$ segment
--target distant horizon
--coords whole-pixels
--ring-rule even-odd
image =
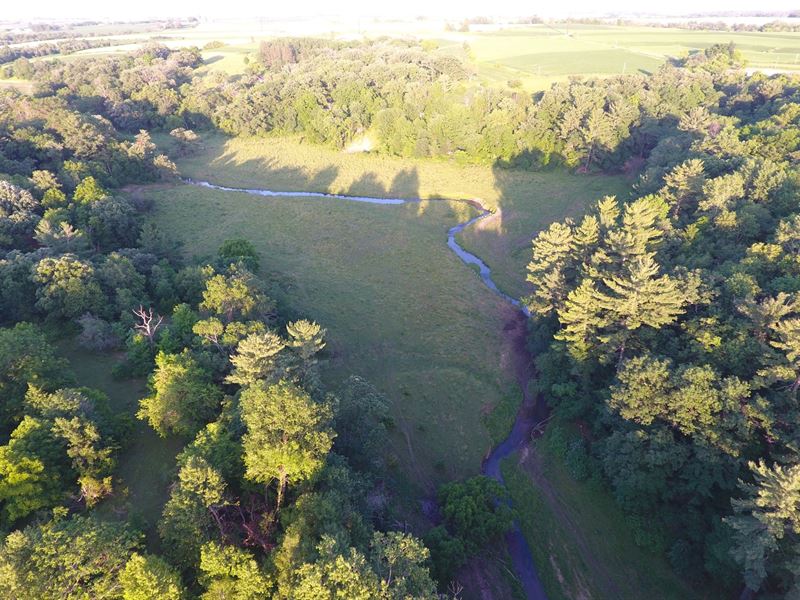
[[[584,0],[565,0],[556,7],[531,5],[520,0],[508,0],[490,5],[492,10],[486,10],[487,3],[467,0],[450,7],[448,2],[435,5],[419,0],[409,0],[400,7],[392,7],[376,10],[375,5],[361,0],[347,0],[337,5],[335,13],[328,13],[332,5],[321,0],[308,0],[300,5],[263,8],[268,14],[254,10],[252,4],[238,0],[231,0],[223,5],[205,0],[193,2],[181,0],[167,4],[153,0],[142,0],[133,7],[110,6],[97,0],[79,0],[67,4],[53,0],[43,0],[27,4],[5,7],[0,22],[37,21],[138,21],[196,17],[201,19],[232,20],[247,18],[269,18],[275,20],[302,18],[320,19],[339,18],[390,18],[411,19],[420,17],[435,19],[473,18],[482,16],[500,18],[520,18],[530,16],[539,16],[546,19],[561,18],[687,18],[788,18],[789,13],[800,11],[796,4],[779,0],[753,10],[752,3],[739,0],[705,2],[706,8],[698,11],[696,3],[685,0],[677,0],[656,9],[643,10],[637,1],[619,0],[604,4],[602,10]]]

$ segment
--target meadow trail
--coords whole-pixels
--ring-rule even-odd
[[[493,214],[476,200],[462,200],[480,211],[479,215],[451,227],[447,233],[447,246],[466,264],[476,267],[483,282],[491,291],[507,301],[509,314],[504,327],[505,337],[510,349],[510,367],[523,394],[523,398],[508,436],[488,453],[481,467],[481,473],[503,483],[500,467],[501,460],[525,447],[537,425],[546,420],[546,408],[531,391],[529,384],[533,376],[532,358],[527,350],[526,341],[528,311],[519,301],[500,290],[492,278],[490,269],[480,258],[464,249],[456,240],[458,233]],[[506,536],[506,543],[515,571],[526,597],[532,600],[546,600],[546,594],[535,567],[532,554],[519,525],[515,520],[511,531]],[[384,198],[298,191],[276,191],[260,188],[236,188],[216,185],[206,181],[184,179],[187,184],[223,191],[270,197],[313,197],[385,205],[398,205],[420,201],[414,199]]]

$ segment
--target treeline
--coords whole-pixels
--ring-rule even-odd
[[[516,90],[485,87],[471,82],[469,68],[456,59],[410,42],[387,40],[354,43],[287,39],[264,43],[247,75],[235,79],[219,73],[198,77],[193,69],[201,64],[198,49],[175,51],[151,45],[127,57],[27,63],[21,67],[37,84],[37,96],[58,95],[78,110],[103,115],[118,129],[132,132],[141,129],[216,128],[232,135],[301,134],[307,141],[343,147],[363,135],[372,137],[377,151],[400,156],[439,157],[533,169],[561,166],[589,171],[633,170],[652,151],[664,131],[674,128],[683,114],[695,108],[714,107],[719,93],[719,77],[726,73],[732,85],[741,85],[741,57],[732,47],[715,46],[650,75],[632,75],[599,80],[573,81],[533,96]],[[15,63],[10,74],[22,76]]]
[[[660,22],[619,19],[614,22],[619,26],[641,26],[657,28],[675,28],[699,31],[720,31],[743,32],[795,32],[800,31],[800,24],[779,20],[771,21],[760,25],[751,23],[716,21],[700,21],[690,20],[678,22]],[[796,15],[787,15],[791,17],[796,17]]]
[[[672,96],[691,100],[653,130],[634,201],[622,204],[614,198],[604,198],[583,219],[555,223],[534,239],[528,278],[534,290],[527,303],[535,318],[531,342],[536,351],[540,390],[554,413],[553,431],[575,476],[595,477],[607,483],[634,525],[639,544],[666,553],[677,571],[691,580],[738,592],[743,586],[766,597],[791,597],[800,587],[795,561],[799,549],[800,466],[797,392],[800,387],[800,245],[798,146],[800,139],[800,87],[795,77],[749,78],[723,70],[699,74],[696,70]]]
[[[174,242],[149,219],[147,195],[119,188],[175,176],[175,166],[157,151],[146,130],[126,137],[83,96],[62,94],[29,97],[11,92],[0,95],[0,527],[0,596],[23,600],[96,598],[100,599],[271,598],[439,598],[461,564],[499,538],[512,522],[500,488],[482,477],[441,488],[441,522],[421,539],[398,525],[404,515],[394,498],[385,452],[392,423],[387,399],[366,381],[353,375],[334,389],[325,388],[319,371],[326,344],[325,329],[273,301],[271,290],[257,274],[267,268],[247,240],[229,240],[205,263],[186,263]],[[145,522],[127,497],[117,467],[131,447],[135,417],[163,436],[182,440],[167,503],[156,522]],[[83,387],[54,347],[53,337],[75,336],[86,349],[123,355],[113,373],[120,378],[149,376],[149,390],[134,415],[112,410],[110,398],[98,390]],[[111,65],[112,89],[135,89],[140,81],[181,72],[192,53],[143,53]],[[176,127],[171,134],[189,152],[195,139],[191,131]],[[50,73],[53,87],[68,89]],[[160,541],[146,545],[144,531]]]
[[[102,27],[115,26],[113,35],[121,35],[161,29],[178,29],[195,27],[198,22],[197,18],[192,17],[184,19],[154,20],[136,21],[81,21],[65,23],[64,24],[35,22],[28,25],[29,31],[4,30],[0,32],[0,44],[15,44],[58,39],[71,39],[110,36],[111,32],[99,30],[92,31],[87,29],[94,27]],[[119,28],[123,24],[128,28]]]
[[[97,40],[76,39],[72,40],[65,40],[52,43],[44,43],[31,46],[20,46],[0,45],[0,64],[9,63],[21,59],[28,59],[56,54],[65,55],[88,49],[106,47],[131,43],[133,40]]]

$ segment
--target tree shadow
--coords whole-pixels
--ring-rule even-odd
[[[397,198],[418,199],[420,182],[417,167],[403,169],[396,173],[388,190],[389,196]]]

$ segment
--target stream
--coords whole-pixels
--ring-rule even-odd
[[[481,469],[482,474],[504,484],[499,462],[517,450],[528,440],[536,424],[542,421],[541,407],[533,395],[527,391],[527,380],[521,377],[519,382],[523,390],[523,399],[511,431],[503,441],[493,448],[484,460]],[[526,597],[530,600],[546,600],[546,595],[536,569],[531,551],[516,519],[511,529],[504,537],[515,571]],[[519,300],[508,295],[498,288],[491,276],[491,270],[480,258],[464,249],[456,240],[456,235],[481,220],[493,214],[477,201],[465,201],[480,210],[480,214],[449,229],[447,233],[447,246],[466,264],[478,268],[480,278],[490,290],[518,309],[525,318],[531,316],[528,310]],[[313,192],[236,188],[216,185],[206,181],[183,179],[188,184],[223,191],[270,197],[319,198],[359,202],[382,205],[398,205],[421,202],[421,199],[382,198]],[[523,344],[520,352],[525,352]]]

